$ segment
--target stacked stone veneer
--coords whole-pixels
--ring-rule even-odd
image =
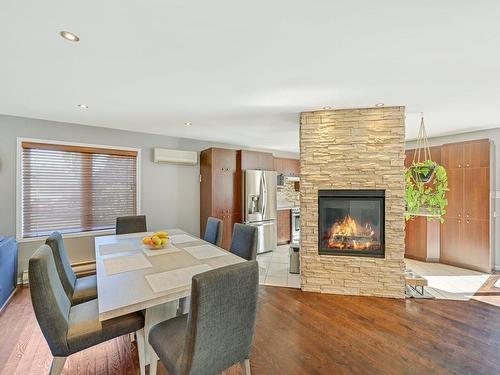
[[[300,186],[301,212],[301,281],[303,290],[327,293],[404,298],[404,206],[404,158],[405,112],[404,107],[384,107],[380,108],[353,109],[307,112],[301,113],[300,146],[301,179]],[[385,259],[346,256],[318,255],[318,189],[385,189]]]

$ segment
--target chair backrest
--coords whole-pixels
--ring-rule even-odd
[[[116,234],[122,234],[143,232],[147,231],[146,219],[146,215],[139,215],[135,216],[129,216],[117,217],[116,222]]]
[[[235,223],[234,226],[231,244],[230,249],[231,252],[247,260],[255,260],[257,252],[257,227],[238,223]]]
[[[66,338],[68,327],[68,319],[71,306],[71,303],[65,292],[56,270],[56,266],[51,248],[47,245],[42,245],[33,255],[29,260],[28,272],[31,298],[36,318],[43,334],[48,344],[53,356],[67,356],[69,351]]]
[[[62,235],[58,232],[54,232],[46,239],[45,244],[51,248],[57,271],[62,285],[69,299],[71,300],[74,292],[74,287],[76,280],[76,276],[72,269],[71,265],[68,258],[67,253]]]
[[[188,319],[185,343],[178,373],[183,374],[216,374],[228,368],[234,364],[249,358],[254,334],[256,317],[258,284],[259,279],[257,261],[251,261],[224,267],[196,275],[192,279],[191,304]]]
[[[223,224],[222,220],[210,216],[207,220],[206,231],[205,229],[204,240],[213,244],[220,247],[222,242]]]

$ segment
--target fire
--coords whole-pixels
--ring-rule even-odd
[[[374,236],[375,232],[369,223],[361,225],[349,215],[331,225],[327,241],[328,248],[344,249],[365,250],[372,249],[374,245]]]

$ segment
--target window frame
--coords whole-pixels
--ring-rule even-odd
[[[22,137],[17,137],[16,160],[16,240],[19,242],[32,242],[39,241],[47,237],[45,236],[31,237],[23,238],[23,226],[22,197],[23,187],[22,183],[23,173],[23,165],[22,161],[23,149],[22,142],[33,143],[37,143],[75,147],[92,148],[136,152],[136,201],[137,215],[141,215],[141,175],[142,161],[141,153],[142,149],[130,147],[83,143]],[[112,234],[116,233],[114,229],[106,229],[104,230],[97,230],[64,234],[63,237],[68,238],[73,238]]]

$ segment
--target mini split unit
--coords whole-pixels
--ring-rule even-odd
[[[195,165],[197,164],[198,156],[197,152],[193,151],[188,151],[169,149],[158,148],[154,148],[154,154],[153,159],[155,163],[170,163],[174,164]]]

